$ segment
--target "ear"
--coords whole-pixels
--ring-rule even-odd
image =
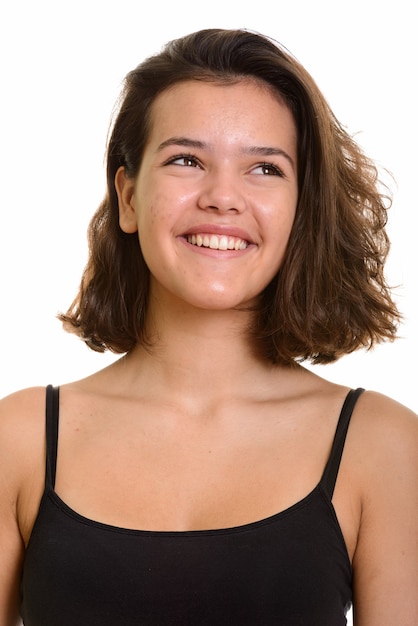
[[[134,197],[135,179],[126,177],[125,170],[122,165],[117,171],[115,177],[115,186],[118,198],[119,212],[119,223],[122,230],[126,233],[131,234],[137,232],[138,228],[136,215],[134,205]]]

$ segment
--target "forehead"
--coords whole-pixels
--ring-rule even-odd
[[[188,132],[206,133],[210,129],[221,134],[225,132],[229,133],[242,129],[269,135],[278,131],[285,131],[296,139],[296,128],[293,115],[280,93],[263,81],[246,77],[232,82],[188,80],[178,83],[159,94],[152,105],[150,115],[150,131],[148,138],[157,140],[166,134]]]

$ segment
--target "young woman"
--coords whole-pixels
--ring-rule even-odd
[[[415,413],[379,393],[332,384],[303,368],[303,360],[326,364],[352,351],[395,337],[399,316],[382,272],[389,244],[385,231],[387,201],[380,191],[376,169],[337,122],[311,77],[287,52],[267,38],[247,31],[204,30],[176,40],[128,74],[108,145],[107,193],[90,225],[90,256],[76,300],[61,320],[94,350],[111,350],[123,355],[117,362],[85,379],[55,387],[26,389],[2,400],[0,426],[0,626],[16,625],[22,616],[25,626],[238,625],[345,625],[346,612],[353,601],[355,626],[415,626],[417,622],[417,555],[415,550],[417,501],[417,423]]]

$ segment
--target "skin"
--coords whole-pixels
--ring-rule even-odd
[[[140,346],[112,365],[88,378],[61,386],[60,435],[56,491],[67,504],[85,517],[131,529],[184,530],[237,526],[273,515],[305,497],[318,484],[328,455],[347,387],[331,383],[302,368],[274,367],[255,358],[246,336],[250,305],[280,266],[293,222],[297,197],[296,131],[290,112],[276,96],[256,83],[247,80],[231,86],[191,82],[181,84],[160,95],[153,107],[153,124],[138,178],[129,180],[121,169],[116,176],[122,230],[139,233],[139,240],[152,275],[148,327],[156,343],[150,352]],[[381,394],[367,391],[361,396],[352,417],[333,501],[354,569],[356,626],[414,626],[417,622],[416,524],[417,498],[417,419],[411,411]],[[0,626],[18,625],[17,600],[21,562],[42,497],[45,467],[44,411],[45,389],[33,388],[15,393],[0,402]],[[192,233],[237,237],[250,243],[242,250],[216,250],[190,244],[186,237]],[[267,153],[253,148],[275,148]]]

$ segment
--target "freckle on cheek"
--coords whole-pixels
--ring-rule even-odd
[[[151,224],[155,224],[158,220],[160,211],[159,210],[156,206],[152,205],[149,209],[150,219]]]

